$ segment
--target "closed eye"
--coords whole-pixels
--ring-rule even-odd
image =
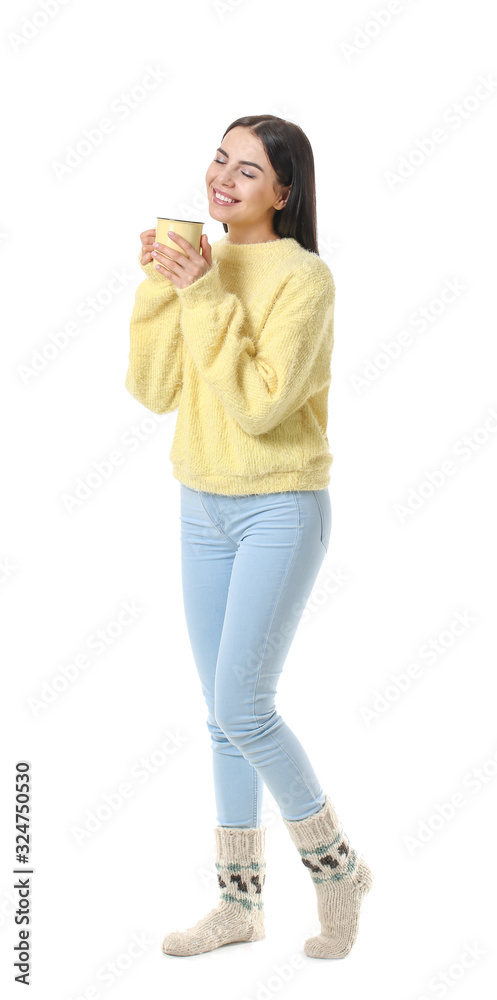
[[[255,178],[255,175],[252,175],[242,170],[241,169],[242,174],[243,174],[248,177]],[[215,158],[214,161],[215,162],[223,163],[226,162]]]

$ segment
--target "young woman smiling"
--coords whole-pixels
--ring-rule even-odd
[[[210,216],[224,224],[225,236],[211,245],[204,233],[199,253],[180,235],[171,235],[185,254],[156,242],[153,228],[141,233],[140,263],[147,278],[138,288],[130,327],[130,351],[126,387],[145,407],[159,414],[179,410],[170,455],[174,477],[180,481],[182,586],[187,627],[207,709],[218,825],[215,829],[217,875],[221,902],[189,929],[166,934],[161,950],[172,955],[196,955],[232,942],[256,941],[264,937],[265,829],[261,824],[263,786],[267,785],[281,812],[282,819],[315,885],[321,933],[304,941],[306,955],[318,958],[344,958],[357,937],[360,904],[374,880],[368,864],[351,846],[332,803],[323,790],[305,750],[274,706],[278,679],[329,544],[331,528],[330,471],[332,460],[326,432],[334,330],[335,285],[331,272],[317,251],[314,163],[311,145],[300,127],[273,115],[239,117],[225,132],[205,176]]]

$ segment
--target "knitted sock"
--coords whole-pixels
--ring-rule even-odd
[[[265,937],[263,906],[263,887],[265,880],[264,850],[265,846],[265,827],[243,828],[217,826],[215,830],[216,842],[216,865],[219,886],[222,890],[220,903],[188,930],[167,934],[162,944],[162,951],[167,954],[186,956],[203,953],[233,942],[244,942],[260,940]]]
[[[309,957],[322,958],[343,958],[349,953],[357,937],[360,907],[363,897],[370,890],[373,880],[372,872],[363,857],[350,847],[348,838],[344,832],[334,808],[326,794],[325,804],[319,811],[300,821],[290,821],[282,817],[293,841],[300,853],[302,862],[309,871],[316,890],[321,933],[304,941],[304,951]]]

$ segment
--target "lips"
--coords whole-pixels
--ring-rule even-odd
[[[218,192],[213,186],[213,192],[214,198],[218,193],[224,196],[224,192],[220,191]],[[235,199],[231,202],[234,203],[239,203],[239,199]],[[224,204],[229,204],[228,202],[224,202]],[[226,197],[231,197],[228,195],[226,195]]]

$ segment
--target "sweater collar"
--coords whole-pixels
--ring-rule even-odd
[[[267,258],[276,257],[285,254],[298,248],[302,249],[300,244],[293,237],[283,237],[279,239],[252,243],[242,244],[233,243],[229,242],[227,232],[223,237],[211,245],[224,252],[227,255],[238,258],[245,257],[262,257]]]

